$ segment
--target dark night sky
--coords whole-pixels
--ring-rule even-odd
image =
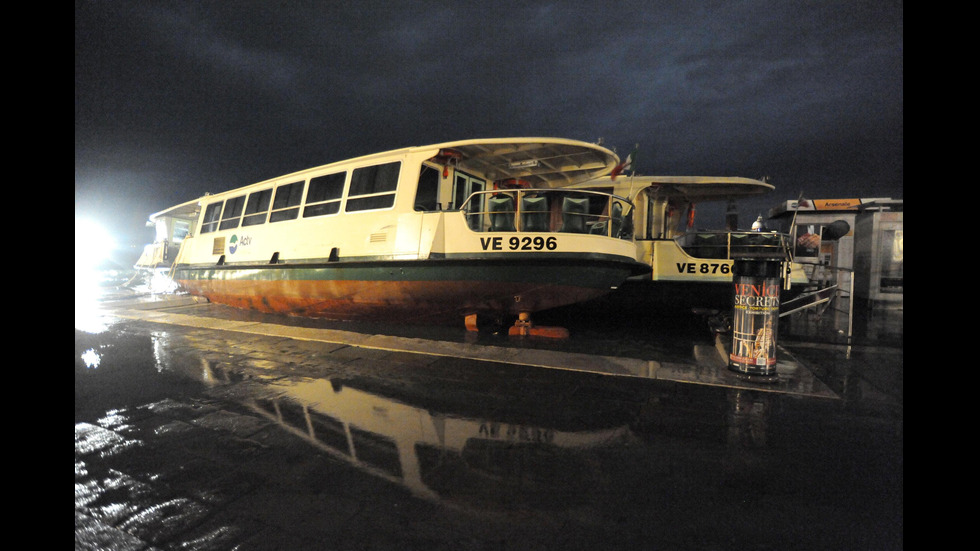
[[[605,1],[601,2],[327,1],[76,1],[75,5],[75,213],[96,218],[117,233],[120,244],[149,242],[153,234],[143,226],[148,214],[203,195],[342,159],[400,147],[482,137],[550,136],[602,142],[624,156],[639,143],[637,174],[766,177],[778,188],[762,202],[767,206],[798,197],[903,197],[903,4],[899,1]],[[758,204],[743,206],[743,217],[754,217]]]

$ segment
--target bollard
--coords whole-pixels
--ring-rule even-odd
[[[781,260],[761,258],[757,259],[735,259],[733,269],[733,288],[732,349],[730,354],[729,369],[745,375],[772,377],[776,376],[776,345],[779,314],[782,267]]]

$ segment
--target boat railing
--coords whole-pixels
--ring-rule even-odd
[[[546,189],[507,189],[475,192],[469,196],[461,208],[471,229],[483,232],[555,232],[600,235],[625,239],[632,239],[634,205],[628,199],[608,193],[580,190]]]
[[[685,234],[676,238],[675,242],[688,254],[696,258],[719,259],[748,258],[764,258],[790,260],[789,235],[775,232],[741,231],[699,231]]]

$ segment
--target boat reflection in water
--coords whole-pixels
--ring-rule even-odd
[[[471,506],[505,495],[510,502],[517,494],[543,507],[550,499],[559,500],[552,493],[555,483],[570,484],[569,474],[587,468],[587,456],[580,452],[603,446],[620,445],[634,436],[621,417],[618,425],[608,425],[595,421],[562,427],[561,420],[522,422],[505,418],[491,419],[439,412],[355,387],[336,380],[314,379],[298,382],[271,385],[274,397],[252,399],[246,404],[263,416],[306,440],[317,448],[366,472],[404,486],[417,496],[452,503],[458,499]],[[563,491],[561,501],[569,496]]]
[[[335,364],[312,361],[308,370],[294,353],[309,356],[311,350],[299,344],[294,350],[279,340],[252,340],[237,359],[212,353],[225,346],[220,337],[197,333],[177,337],[164,333],[153,336],[153,350],[160,367],[205,383],[228,412],[244,411],[313,446],[308,461],[340,460],[368,478],[387,481],[419,498],[444,507],[479,513],[535,512],[614,520],[624,514],[637,519],[654,513],[665,526],[688,519],[692,508],[700,511],[706,503],[725,511],[733,488],[752,487],[762,476],[767,483],[757,491],[766,492],[784,482],[798,484],[799,462],[782,463],[783,454],[796,448],[797,430],[773,430],[774,412],[777,419],[784,394],[714,385],[606,376],[503,364],[468,365],[446,359],[425,362],[401,356],[373,363],[371,373],[339,372],[318,376]],[[719,353],[697,348],[694,353],[705,368]],[[248,438],[265,430],[248,421],[241,421]],[[339,484],[357,488],[362,481],[345,475]]]
[[[629,502],[643,510],[642,502],[665,514],[655,502],[669,500],[680,487],[694,502],[708,501],[734,481],[769,471],[773,465],[767,443],[771,395],[730,389],[727,412],[691,403],[689,396],[653,396],[646,402],[600,398],[576,403],[567,395],[529,410],[525,404],[509,409],[504,399],[480,410],[492,412],[486,417],[466,412],[465,405],[445,406],[418,395],[394,397],[331,379],[311,379],[298,382],[273,384],[268,390],[274,394],[250,399],[244,405],[332,457],[344,461],[364,473],[395,483],[418,497],[448,507],[487,512],[539,511],[550,512],[593,511],[601,516]]]

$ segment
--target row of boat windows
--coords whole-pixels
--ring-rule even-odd
[[[311,178],[308,187],[305,180],[256,191],[211,204],[206,208],[202,224],[201,233],[296,219],[301,215],[305,218],[339,213],[347,175],[347,171]],[[389,208],[393,206],[400,169],[400,161],[353,169],[344,212],[351,212]],[[305,205],[302,199],[306,191]]]

